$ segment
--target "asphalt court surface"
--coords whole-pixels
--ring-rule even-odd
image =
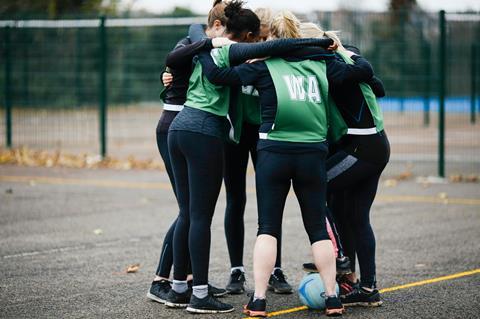
[[[0,318],[187,318],[191,316],[180,310],[170,310],[145,298],[154,273],[163,236],[177,213],[176,203],[165,173],[158,171],[138,171],[51,169],[0,166]],[[384,306],[373,309],[348,309],[347,318],[479,318],[480,308],[480,184],[432,184],[426,187],[411,180],[399,182],[396,187],[386,187],[382,180],[377,199],[372,210],[372,221],[377,238],[377,274],[380,288],[399,287],[383,294]],[[310,260],[308,240],[302,225],[296,198],[289,195],[284,218],[283,267],[290,283],[296,287],[302,277],[301,264]],[[227,282],[229,267],[228,256],[223,230],[224,192],[219,199],[212,227],[210,280],[221,287]],[[246,221],[245,261],[248,288],[253,288],[251,258],[257,223],[253,175],[249,175]],[[317,318],[323,314],[306,310],[284,313],[301,305],[296,294],[285,296],[269,294],[268,305],[275,318]],[[205,318],[244,318],[240,310],[248,296],[241,295],[224,298],[235,306],[236,311],[226,315],[194,316]],[[125,268],[136,263],[140,264],[139,272],[126,275]],[[459,273],[459,277],[432,282],[426,280]],[[400,287],[415,282],[423,284],[415,287]]]

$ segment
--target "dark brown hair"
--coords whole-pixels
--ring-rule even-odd
[[[239,37],[244,32],[251,32],[256,37],[259,33],[260,25],[260,21],[256,14],[252,10],[248,9],[242,7],[244,2],[240,0],[233,0],[227,4],[224,10],[225,14],[227,18],[226,28],[226,32],[232,34],[235,38]]]
[[[220,20],[221,24],[225,26],[227,22],[227,18],[225,14],[225,10],[226,4],[221,0],[214,0],[212,9],[209,12],[208,16],[207,25],[208,27],[212,27],[214,23],[215,20]]]

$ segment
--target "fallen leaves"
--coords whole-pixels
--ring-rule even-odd
[[[472,174],[470,175],[464,176],[460,174],[451,174],[449,178],[450,182],[455,183],[465,182],[468,183],[478,183],[480,179],[480,177],[476,175]]]
[[[396,179],[388,179],[384,181],[384,186],[387,187],[396,187],[398,182],[397,181]]]
[[[413,174],[411,171],[405,171],[400,174],[395,176],[394,179],[398,181],[400,181],[407,180],[412,178]]]
[[[425,187],[427,187],[432,184],[447,184],[447,180],[444,178],[435,176],[431,176],[423,177],[425,176],[421,176],[416,178],[416,182],[423,185]]]
[[[0,164],[5,164],[36,167],[55,167],[78,168],[86,168],[90,169],[105,168],[123,170],[139,169],[148,170],[164,170],[164,166],[163,162],[151,159],[143,160],[130,156],[125,159],[119,159],[108,156],[102,159],[100,155],[84,154],[76,155],[58,151],[51,152],[45,151],[37,151],[24,147],[12,149],[0,149]]]
[[[399,174],[394,176],[391,178],[384,181],[384,186],[387,187],[395,187],[397,186],[399,181],[402,181],[411,179],[413,176],[412,170],[413,166],[414,165],[408,164],[406,170],[403,172]]]
[[[139,268],[140,268],[140,264],[138,263],[136,264],[134,264],[127,267],[126,272],[127,273],[134,273],[138,272]]]

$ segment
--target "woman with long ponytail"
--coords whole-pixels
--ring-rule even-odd
[[[340,277],[341,299],[345,306],[378,306],[382,303],[376,283],[375,250],[376,243],[374,233],[370,223],[370,209],[375,197],[380,176],[389,160],[390,152],[389,142],[383,127],[383,116],[375,97],[385,96],[385,91],[379,78],[373,77],[363,83],[345,83],[336,87],[331,91],[335,105],[331,114],[337,116],[339,125],[333,130],[332,139],[331,154],[327,161],[327,174],[329,199],[328,203],[336,220],[346,255],[350,258],[353,272]],[[345,54],[346,50],[334,32],[325,32],[314,24],[303,25],[303,37],[322,37],[326,34],[340,44],[336,54],[336,59],[350,63],[355,63]],[[355,271],[355,260],[358,256],[360,272],[360,281]],[[356,47],[345,46],[350,50],[359,52]]]
[[[168,68],[168,72],[174,79],[166,85],[164,90],[161,94],[161,98],[163,102],[163,110],[156,129],[156,139],[159,152],[164,162],[167,173],[175,195],[176,195],[175,184],[175,179],[172,168],[167,140],[169,127],[174,119],[183,108],[186,98],[189,78],[192,72],[191,64],[186,64],[182,65],[177,65],[173,68]],[[168,230],[164,238],[159,260],[153,281],[147,295],[148,299],[164,304],[171,288],[170,275],[173,262],[173,236],[177,222],[177,217]],[[208,15],[207,28],[206,32],[212,37],[217,37],[223,34],[227,20],[224,11],[226,5],[220,0],[215,1]],[[172,59],[177,53],[193,43],[188,36],[178,42],[170,54],[167,56],[166,65],[172,64]],[[220,296],[226,293],[225,289],[220,289],[210,285],[209,292],[215,296]],[[195,50],[201,48],[206,43],[199,43],[194,47],[190,47],[190,50]],[[191,274],[190,266],[187,273]],[[187,278],[191,282],[191,275]]]

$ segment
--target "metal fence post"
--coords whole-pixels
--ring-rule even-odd
[[[29,93],[30,93],[29,86],[29,66],[28,49],[28,45],[30,42],[30,37],[27,29],[23,29],[21,33],[22,37],[22,60],[22,95],[21,102],[23,105],[30,106],[30,102]]]
[[[99,35],[100,52],[99,85],[99,108],[100,150],[101,157],[105,157],[107,152],[107,86],[107,44],[105,23],[106,19],[104,15],[100,18]]]
[[[406,63],[406,57],[408,53],[404,52],[400,57],[400,67],[401,73],[400,86],[401,90],[400,105],[400,112],[403,114],[405,111],[405,101],[404,101],[406,94],[406,84],[407,80]],[[408,50],[408,46],[406,44],[406,39],[405,35],[406,31],[406,24],[408,16],[407,17],[408,13],[405,9],[400,12],[400,38],[401,46],[404,50]]]
[[[424,47],[425,72],[425,87],[424,106],[424,110],[423,123],[426,128],[430,125],[430,102],[431,82],[430,84],[431,78],[431,65],[430,61],[431,59],[431,55],[430,44],[427,42],[425,42]]]
[[[6,25],[4,34],[5,52],[5,75],[4,90],[5,102],[4,100],[6,110],[5,111],[6,140],[6,146],[11,149],[12,145],[12,96],[11,87],[12,89],[11,80],[11,46],[10,27]]]
[[[445,107],[446,85],[446,66],[446,22],[445,11],[441,10],[439,13],[439,26],[440,30],[439,49],[439,93],[438,91],[439,99],[439,121],[438,127],[439,131],[438,150],[438,175],[441,177],[445,177]]]
[[[473,43],[471,47],[471,97],[471,101],[470,120],[471,124],[475,124],[476,120],[476,89],[477,85],[476,81],[477,73],[477,64],[476,60],[477,56],[477,52],[478,48],[477,48],[475,43]]]
[[[81,57],[83,49],[82,50],[81,28],[77,28],[75,35],[75,88],[76,100],[78,105],[82,105],[84,100],[83,95],[82,66],[82,57]]]

